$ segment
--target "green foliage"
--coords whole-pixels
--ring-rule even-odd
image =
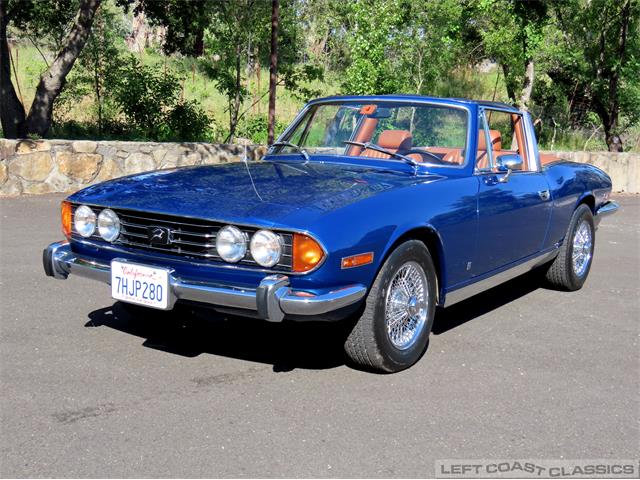
[[[113,124],[120,112],[115,102],[115,94],[117,85],[119,81],[119,72],[125,62],[125,45],[123,39],[126,34],[126,30],[121,12],[114,5],[111,1],[104,1],[96,14],[91,35],[78,60],[70,80],[71,84],[67,86],[63,92],[62,102],[74,101],[90,92],[93,97],[93,112],[95,116],[99,136],[107,124]]]
[[[134,132],[141,137],[162,140],[190,140],[205,139],[211,136],[211,120],[196,102],[185,102],[179,98],[180,88],[180,78],[170,70],[163,72],[159,67],[144,65],[135,57],[130,57],[118,73],[118,80],[114,88],[114,99],[126,117],[127,123]]]
[[[55,50],[59,50],[63,39],[67,34],[79,8],[79,0],[7,0],[7,16],[24,37],[28,38],[35,44]]]
[[[535,61],[539,56],[539,51],[544,39],[544,32],[549,19],[547,12],[547,3],[543,0],[520,1],[510,0],[481,0],[477,7],[476,17],[478,21],[476,27],[482,42],[484,54],[493,59],[501,66],[505,79],[506,88],[511,102],[515,103],[519,102],[519,92],[525,85],[525,67],[528,61]]]
[[[164,131],[161,139],[167,141],[211,141],[213,137],[212,121],[196,101],[189,101],[175,104],[166,114],[164,118]]]
[[[538,92],[537,100],[541,105],[546,104],[553,111],[562,110],[563,102],[567,105],[563,112],[563,124],[574,127],[587,126],[598,120],[588,114],[596,114],[609,142],[640,123],[640,5],[637,1],[601,0],[568,0],[552,6],[558,29],[546,44],[545,70],[557,91],[551,96],[548,91]],[[627,30],[625,42],[621,42],[625,22]]]
[[[260,65],[268,65],[270,51],[269,47],[271,27],[270,21],[271,11],[271,3],[259,0],[240,0],[226,3],[219,8],[211,9],[209,23],[205,36],[205,54],[200,63],[201,68],[227,98],[227,110],[229,121],[229,134],[227,141],[235,135],[237,126],[243,115],[243,106],[250,92],[247,87],[250,76],[256,72]],[[311,82],[322,77],[322,68],[316,65],[301,64],[299,56],[303,46],[303,39],[293,2],[282,2],[279,26],[278,74],[278,83],[295,94],[298,98],[306,100],[321,93],[310,86]]]
[[[436,2],[425,2],[421,0],[360,0],[349,2],[339,8],[347,26],[346,43],[349,49],[350,63],[346,69],[343,90],[347,93],[359,94],[412,93],[432,93],[439,79],[448,76],[459,63],[463,46],[461,39],[464,9],[460,0],[443,0]]]
[[[164,112],[176,103],[179,92],[179,79],[171,72],[162,73],[158,68],[141,64],[135,57],[131,56],[119,72],[119,79],[114,92],[115,100],[135,130],[139,131],[146,136],[155,137],[158,132],[158,119],[162,117]]]
[[[266,116],[251,116],[246,118],[238,125],[237,136],[248,140],[255,144],[266,144],[268,136],[268,120]],[[284,131],[287,125],[286,123],[280,121],[276,121],[275,130],[275,135],[277,136]]]
[[[165,34],[162,47],[167,54],[177,53],[199,56],[203,53],[203,41],[205,29],[211,26],[211,13],[226,9],[228,2],[233,9],[233,2],[213,0],[115,0],[118,5],[124,7],[127,12],[133,4],[133,12],[137,14],[144,13],[151,23],[165,28]]]
[[[453,70],[460,65],[464,46],[461,36],[465,11],[461,2],[457,0],[440,0],[436,2],[427,2],[420,0],[414,0],[408,4],[408,15],[396,33],[397,37],[392,45],[397,58],[397,66],[394,70],[395,75],[401,78],[402,91],[420,94],[433,94],[437,84],[443,78],[448,79],[453,76]]]
[[[351,56],[351,63],[346,69],[343,87],[345,93],[358,95],[375,94],[384,94],[397,92],[400,86],[389,56],[389,47],[395,31],[403,22],[405,9],[402,0],[355,0],[341,5],[343,16],[348,19],[350,28],[347,40]]]
[[[636,0],[529,0],[428,0],[281,0],[279,43],[277,130],[281,130],[308,98],[341,92],[359,94],[414,93],[441,96],[481,98],[520,103],[525,85],[525,66],[535,63],[535,80],[529,108],[538,122],[542,147],[604,148],[606,138],[620,137],[628,147],[640,149],[640,3]],[[103,0],[94,22],[93,31],[55,103],[54,124],[50,134],[69,137],[130,138],[172,140],[230,140],[234,135],[265,143],[271,4],[265,0]],[[16,76],[27,110],[38,80],[62,42],[78,10],[79,0],[4,0],[10,19],[9,36],[20,40],[14,48]],[[123,11],[143,12],[151,25],[162,26],[161,43],[153,43],[135,59],[129,56],[124,42],[132,14]],[[630,11],[624,54],[619,54],[621,25],[627,5]],[[440,136],[451,136],[451,132],[442,131]]]

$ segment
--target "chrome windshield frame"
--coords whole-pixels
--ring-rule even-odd
[[[409,104],[431,106],[461,110],[465,111],[467,115],[466,124],[466,139],[465,144],[462,148],[465,153],[463,164],[453,166],[436,164],[427,162],[421,163],[420,166],[429,167],[442,168],[454,170],[462,170],[467,168],[472,157],[469,147],[473,145],[473,137],[472,132],[473,128],[472,116],[475,110],[470,106],[473,104],[455,103],[446,100],[440,101],[432,99],[408,98],[392,98],[381,96],[374,96],[361,99],[355,98],[346,99],[334,98],[315,100],[308,102],[296,116],[290,124],[277,139],[275,143],[285,141],[291,136],[310,109],[319,105],[331,105],[350,104],[366,102],[376,103]],[[266,155],[277,155],[270,145]],[[312,152],[308,152],[311,157],[318,155]],[[332,154],[336,157],[340,157],[342,155]],[[366,158],[364,157],[354,156],[353,158]]]

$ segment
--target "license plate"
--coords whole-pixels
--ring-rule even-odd
[[[130,303],[137,304],[159,309],[168,309],[170,292],[169,288],[169,271],[161,268],[153,267],[114,260],[111,263],[111,276],[112,298]]]

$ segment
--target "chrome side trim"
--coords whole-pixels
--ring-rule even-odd
[[[558,249],[554,248],[552,251],[541,254],[524,262],[495,274],[489,277],[466,286],[450,292],[446,292],[444,306],[447,307],[471,297],[523,274],[553,259],[558,254]]]
[[[353,304],[361,300],[366,295],[367,289],[363,284],[350,285],[325,290],[317,294],[289,288],[289,277],[282,275],[273,275],[265,277],[257,288],[246,288],[230,285],[226,285],[181,278],[171,271],[169,281],[172,293],[171,307],[176,299],[189,300],[211,305],[255,312],[262,318],[276,322],[282,321],[285,315],[312,316],[321,315]],[[68,242],[58,242],[50,245],[43,253],[44,270],[47,275],[59,279],[65,279],[71,274],[99,281],[107,284],[111,284],[111,265],[100,263],[73,253]],[[129,262],[124,259],[113,259],[120,261]]]

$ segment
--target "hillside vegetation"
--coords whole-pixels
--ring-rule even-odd
[[[281,0],[275,132],[280,133],[309,98],[338,94],[416,93],[434,96],[496,100],[529,109],[537,122],[542,149],[640,151],[640,49],[637,2],[569,0],[565,2],[497,0],[424,2],[420,0],[355,0],[347,3],[334,0]],[[268,123],[270,0],[191,1],[187,0],[105,0],[98,4],[87,41],[54,100],[49,127],[26,134],[62,138],[229,142],[243,140],[266,144]],[[29,115],[41,78],[55,63],[79,10],[98,0],[5,0],[10,80],[22,109]],[[584,37],[586,25],[601,25],[598,32]]]

